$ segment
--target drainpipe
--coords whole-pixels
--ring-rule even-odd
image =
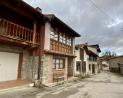
[[[42,37],[43,29],[43,25],[41,25],[40,36],[40,40],[39,45],[40,43],[39,48],[40,50],[39,57],[38,70],[38,75],[37,80],[39,80],[39,88],[42,84],[42,76],[43,72],[41,71],[43,71],[42,60],[42,55],[43,47],[42,43],[43,41]]]
[[[33,34],[32,38],[33,46],[34,48],[36,34],[36,30],[37,26],[36,23],[36,19],[34,20],[33,29]],[[33,65],[35,61],[35,60],[34,56],[35,58],[34,51],[33,49],[32,58],[32,69],[31,67],[32,73],[32,82],[35,82],[33,69],[34,68]]]

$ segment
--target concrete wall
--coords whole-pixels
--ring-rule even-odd
[[[75,50],[75,56],[76,56],[75,60],[78,61],[80,60],[80,49],[78,47],[78,50]]]
[[[74,75],[76,75],[80,74],[76,69],[76,62],[79,61],[81,62],[80,57],[80,49],[79,47],[77,51],[75,48],[75,56],[76,56],[74,64]]]
[[[96,66],[95,67],[95,74],[99,73],[98,72],[98,68],[99,70],[97,62],[92,61],[88,61],[88,66],[87,64],[88,69],[87,74],[92,74],[92,65]],[[91,70],[89,70],[89,63],[91,66]]]

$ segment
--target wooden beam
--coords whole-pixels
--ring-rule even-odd
[[[19,58],[18,71],[18,79],[21,79],[22,77],[22,70],[23,58],[23,53],[21,53],[19,54]]]
[[[36,24],[36,20],[34,21],[33,30],[33,44],[37,43],[36,42],[36,31],[37,25]]]
[[[34,19],[34,15],[29,11],[27,10],[23,7],[17,4],[15,7],[15,3],[8,0],[7,3],[6,0],[5,0],[5,2],[2,3],[3,5],[12,10],[18,13],[27,17],[31,19]],[[3,1],[4,1],[4,0],[3,0]]]

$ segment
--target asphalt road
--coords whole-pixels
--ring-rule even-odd
[[[0,98],[123,98],[123,76],[117,74],[111,73],[107,71],[104,71],[100,73],[100,74],[92,76],[89,78],[83,79],[80,81],[68,83],[64,84],[64,85],[51,88],[45,89],[23,89],[15,91],[13,91],[5,93],[0,94]]]

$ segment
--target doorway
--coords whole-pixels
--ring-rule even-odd
[[[96,65],[92,64],[92,74],[95,74],[95,66]]]

